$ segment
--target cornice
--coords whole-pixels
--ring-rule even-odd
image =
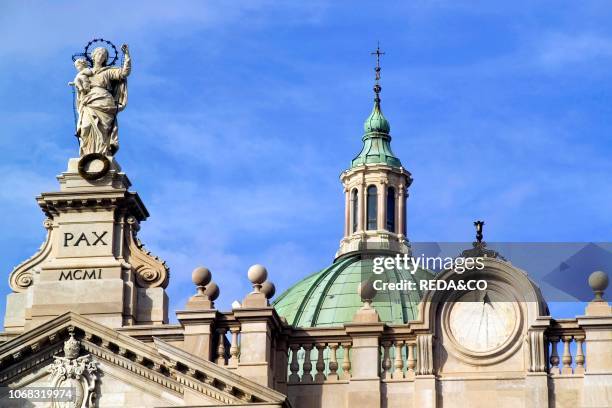
[[[242,402],[273,402],[282,403],[287,399],[284,395],[240,376],[227,369],[193,355],[169,344],[157,337],[153,337],[154,345],[149,345],[127,335],[94,322],[75,313],[68,312],[0,345],[0,379],[13,378],[49,360],[62,349],[62,340],[68,337],[68,331],[74,331],[78,336],[84,350],[97,358],[156,384],[175,394],[183,394],[185,386],[225,404],[234,404]],[[169,331],[175,334],[182,329],[174,324]],[[145,330],[154,330],[153,326],[147,326]]]

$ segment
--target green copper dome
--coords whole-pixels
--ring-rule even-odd
[[[357,292],[357,287],[366,271],[372,271],[372,259],[365,259],[359,254],[339,259],[330,266],[302,280],[279,296],[274,302],[274,306],[280,316],[285,317],[290,324],[300,327],[338,326],[352,321],[355,313],[363,304]],[[388,323],[402,324],[417,318],[418,311],[417,306],[421,299],[422,294],[418,291],[394,291],[379,292],[373,303],[382,321]],[[419,270],[413,275],[408,270],[386,270],[380,277],[387,282],[396,282],[404,280],[417,281],[424,279],[431,279],[433,275],[425,270]]]
[[[365,133],[362,139],[363,143],[362,149],[358,156],[353,159],[351,164],[351,168],[357,167],[367,164],[384,164],[396,167],[400,167],[402,162],[393,154],[390,144],[391,140],[390,131],[390,124],[384,116],[380,107],[380,100],[377,98],[373,109],[370,115],[366,120],[364,124],[364,129]]]
[[[370,115],[366,120],[364,124],[364,131],[367,135],[367,133],[377,132],[389,134],[390,130],[390,124],[384,116],[381,110],[379,102],[376,102]]]

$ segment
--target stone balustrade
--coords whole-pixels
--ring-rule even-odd
[[[290,342],[288,356],[290,364],[288,380],[289,384],[304,383],[321,383],[329,381],[349,380],[351,370],[350,351],[352,344],[349,338],[347,341],[318,342]]]
[[[351,367],[351,354],[352,340],[343,327],[325,327],[321,328],[294,328],[288,332],[288,342],[287,353],[289,365],[288,384],[298,384],[319,383],[334,381],[344,381],[350,379]]]
[[[240,360],[240,327],[239,323],[232,319],[232,315],[226,315],[224,319],[217,322],[215,341],[216,347],[213,360],[219,365],[231,369],[236,369]]]
[[[549,365],[548,370],[551,375],[583,375],[585,372],[585,333],[579,326],[576,319],[560,319],[555,321],[551,327],[547,332],[546,337],[548,344],[549,357],[548,361]]]
[[[351,349],[353,345],[351,337],[347,335],[344,327],[327,327],[323,328],[313,328],[293,329],[288,332],[287,358],[289,369],[287,373],[288,384],[302,384],[349,381],[351,377]],[[380,355],[377,361],[372,361],[372,365],[380,367],[380,378],[384,381],[411,381],[415,378],[417,363],[417,343],[415,334],[407,334],[404,328],[392,327],[388,326],[380,339]]]
[[[409,339],[401,338],[385,337],[381,342],[381,379],[386,380],[413,380],[415,376],[416,361],[416,338]]]

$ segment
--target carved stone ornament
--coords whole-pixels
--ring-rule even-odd
[[[506,259],[496,251],[486,248],[487,246],[486,242],[482,241],[480,242],[476,241],[472,243],[472,248],[464,250],[461,254],[461,258],[473,258],[484,257],[500,259],[505,261]]]
[[[96,363],[89,354],[79,357],[80,351],[80,342],[74,338],[74,334],[71,331],[70,338],[64,344],[64,357],[54,356],[54,363],[47,369],[51,374],[50,385],[55,388],[71,388],[74,393],[74,398],[72,401],[56,400],[52,401],[51,408],[84,408],[95,407],[94,403],[97,397],[95,390],[97,378],[97,368]]]
[[[145,250],[144,246],[137,237],[139,226],[137,221],[134,217],[130,216],[126,220],[128,229],[125,234],[126,245],[127,249],[126,255],[126,259],[130,264],[136,276],[136,280],[139,287],[146,288],[160,287],[164,288],[167,286],[169,278],[169,269],[165,262],[158,257]]]
[[[93,180],[97,180],[104,177],[109,172],[110,168],[110,162],[108,158],[104,155],[100,153],[90,153],[81,157],[78,164],[78,172],[84,179],[92,181]],[[99,162],[101,166],[100,170],[92,171],[88,170],[90,165],[95,162]]]
[[[43,224],[47,232],[46,239],[37,252],[31,257],[14,268],[9,277],[9,285],[14,292],[24,292],[32,285],[35,272],[41,263],[47,259],[51,251],[51,237],[53,221],[50,219],[46,219]]]

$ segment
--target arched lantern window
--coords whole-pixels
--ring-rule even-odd
[[[395,205],[396,201],[395,192],[395,187],[389,187],[387,191],[386,210],[386,229],[391,232],[395,232],[396,227],[395,224],[395,218],[396,210]]]
[[[352,231],[353,233],[357,231],[358,225],[358,216],[359,218],[358,209],[358,191],[356,188],[352,190],[351,197],[351,213],[352,227]]]
[[[367,230],[377,230],[377,186],[372,185],[367,188]]]

